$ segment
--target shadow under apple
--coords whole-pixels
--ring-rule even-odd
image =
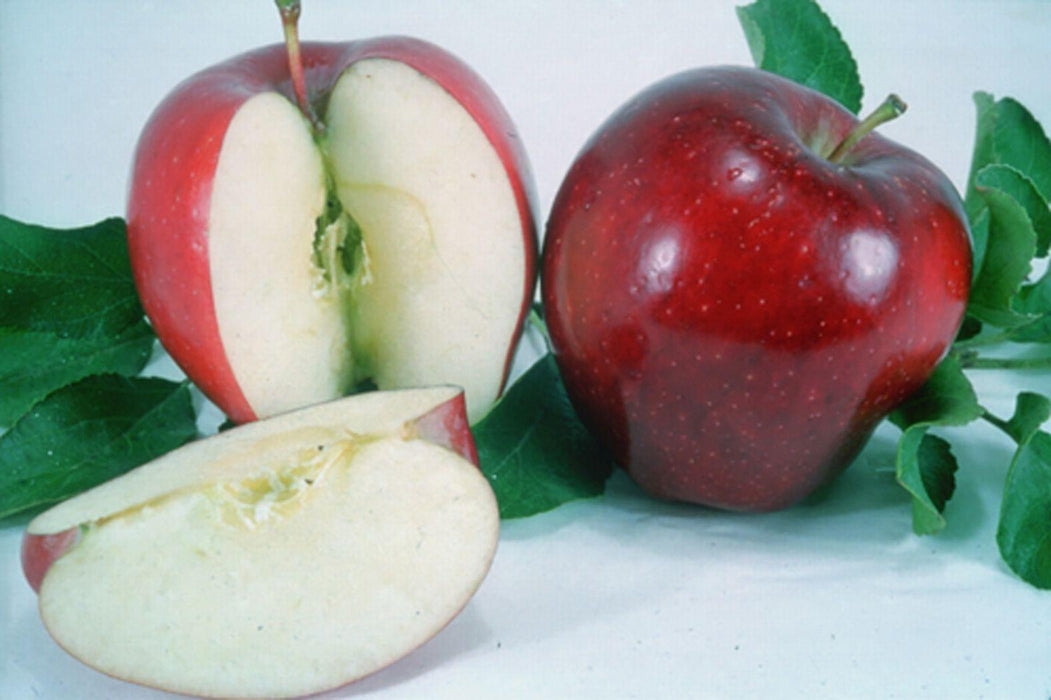
[[[606,494],[597,499],[572,503],[533,518],[505,523],[503,539],[508,542],[555,536],[581,526],[606,534],[622,547],[633,547],[670,556],[704,556],[707,549],[724,546],[759,554],[775,554],[779,560],[794,554],[804,558],[816,553],[854,563],[871,562],[873,566],[894,566],[895,559],[906,555],[911,561],[927,555],[960,557],[1005,571],[995,553],[995,530],[1003,481],[1013,446],[996,432],[978,425],[956,430],[953,438],[959,464],[956,490],[945,511],[946,529],[934,536],[916,536],[911,527],[911,497],[894,479],[898,430],[886,423],[880,426],[861,454],[845,472],[793,507],[770,513],[732,513],[686,503],[656,500],[645,493],[621,470],[617,470],[607,484]]]

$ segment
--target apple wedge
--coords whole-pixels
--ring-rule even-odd
[[[285,697],[309,694],[341,686],[390,664],[431,638],[465,606],[488,571],[498,541],[499,515],[492,491],[471,458],[475,455],[459,389],[436,388],[368,393],[246,425],[191,444],[46,511],[29,524],[23,548],[25,575],[38,590],[41,616],[51,636],[74,657],[113,677],[170,691],[207,697]]]
[[[489,87],[461,61],[431,43],[393,36],[343,44],[303,43],[301,53],[309,102],[318,114],[316,124],[301,111],[293,94],[285,45],[264,47],[205,70],[183,82],[156,108],[137,145],[127,211],[129,250],[140,298],[161,342],[187,375],[230,417],[240,423],[340,397],[366,382],[384,389],[447,384],[464,387],[471,421],[483,415],[502,390],[535,284],[537,251],[534,189],[527,158],[510,119]]]

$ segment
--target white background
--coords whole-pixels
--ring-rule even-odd
[[[403,661],[333,697],[778,697],[1051,698],[1051,592],[1040,593],[1017,580],[1001,563],[994,540],[1000,490],[1012,445],[991,429],[977,426],[953,432],[962,468],[946,531],[933,539],[911,535],[908,498],[893,482],[894,429],[884,427],[852,468],[823,497],[777,515],[743,516],[650,501],[618,474],[605,497],[504,526],[500,550],[490,575],[469,607],[439,637]],[[269,2],[43,2],[2,0],[0,12],[0,212],[22,220],[71,227],[123,213],[129,166],[137,135],[151,110],[181,78],[233,54],[280,39],[278,19]],[[690,1],[343,2],[307,0],[300,31],[305,39],[343,39],[395,33],[425,37],[459,55],[488,80],[516,121],[534,166],[543,221],[565,169],[589,134],[624,100],[654,80],[691,66],[751,61],[731,2]],[[866,89],[865,111],[895,90],[911,105],[907,115],[880,130],[929,156],[962,188],[968,168],[974,127],[973,90],[1015,96],[1051,126],[1051,4],[1033,1],[825,0],[824,5],[854,50]],[[105,678],[68,657],[49,640],[36,615],[33,595],[20,576],[17,553],[24,518],[0,523],[0,698],[136,698],[162,695]],[[976,377],[987,406],[1006,416],[1020,387],[1051,392],[1048,373],[1008,377],[989,373]]]

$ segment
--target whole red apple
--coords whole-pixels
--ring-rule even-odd
[[[188,78],[164,100],[147,123],[136,150],[127,213],[131,262],[144,308],[166,350],[188,375],[233,420],[242,422],[339,397],[368,381],[382,389],[445,383],[464,386],[471,419],[483,414],[501,390],[534,286],[537,251],[533,186],[526,155],[508,115],[484,81],[456,57],[429,43],[400,36],[344,43],[296,43],[294,62],[285,46],[277,44],[241,55]],[[306,109],[300,109],[290,67],[302,63]]]
[[[880,420],[923,383],[949,347],[963,317],[971,274],[970,238],[960,200],[948,179],[925,158],[875,133],[864,134],[854,116],[827,97],[777,76],[749,68],[719,67],[682,72],[650,87],[624,105],[593,135],[570,169],[556,197],[545,239],[541,289],[552,342],[568,392],[581,417],[643,489],[657,496],[738,510],[772,510],[790,505],[845,468],[859,452]]]

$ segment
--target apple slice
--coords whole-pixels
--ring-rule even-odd
[[[365,394],[251,424],[191,444],[41,514],[30,523],[22,551],[27,578],[39,586],[39,609],[50,635],[73,656],[108,675],[170,691],[209,697],[284,697],[315,693],[347,683],[392,663],[433,636],[461,610],[486,575],[497,545],[499,518],[493,493],[474,463],[462,394],[450,387]]]
[[[502,390],[534,287],[536,262],[535,196],[526,156],[507,114],[484,82],[457,58],[426,42],[394,37],[340,44],[302,44],[308,94],[319,115],[317,126],[299,110],[289,83],[289,59],[282,44],[263,48],[198,73],[179,86],[154,112],[137,146],[128,205],[129,250],[140,298],[163,345],[186,373],[233,420],[242,422],[341,397],[365,381],[384,389],[449,383],[464,387],[471,420],[483,415]]]

